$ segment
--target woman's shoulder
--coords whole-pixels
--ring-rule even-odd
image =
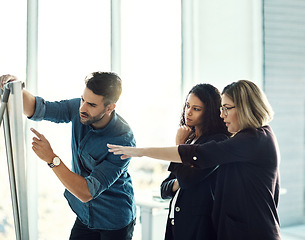
[[[246,128],[242,130],[237,133],[232,137],[230,142],[233,144],[238,143],[241,147],[241,145],[245,147],[247,145],[254,149],[254,148],[259,146],[260,145],[264,145],[264,143],[266,148],[269,143],[273,143],[276,144],[276,138],[270,126],[267,125],[259,128]]]
[[[268,125],[266,125],[259,128],[255,128],[251,127],[240,130],[239,132],[235,134],[235,136],[239,136],[246,135],[248,137],[252,136],[253,137],[257,137],[262,135],[264,136],[273,135],[273,132],[270,126]]]
[[[199,138],[196,142],[195,144],[201,144],[212,141],[216,141],[217,142],[227,140],[229,138],[226,134],[222,133],[216,133],[214,134],[204,135]]]

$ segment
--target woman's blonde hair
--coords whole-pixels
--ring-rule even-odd
[[[263,126],[269,123],[273,118],[273,112],[272,108],[267,99],[263,91],[256,85],[252,82],[248,80],[240,80],[225,87],[222,93],[229,97],[234,103],[237,111],[240,127],[242,129],[250,127],[258,128]]]

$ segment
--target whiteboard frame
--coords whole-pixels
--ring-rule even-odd
[[[11,195],[15,227],[16,239],[19,240],[29,240],[28,209],[27,187],[26,170],[26,165],[24,141],[23,112],[23,102],[22,95],[23,83],[19,81],[15,81],[9,83],[4,86],[5,92],[9,91],[8,103],[1,101],[1,109],[4,110],[3,119],[7,156]]]

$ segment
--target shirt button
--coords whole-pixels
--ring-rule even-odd
[[[171,220],[171,225],[175,226],[174,225],[174,219]]]
[[[175,207],[175,211],[178,212],[180,211],[180,208],[179,207]]]
[[[197,159],[196,155],[195,157],[194,155],[193,160],[196,161]]]

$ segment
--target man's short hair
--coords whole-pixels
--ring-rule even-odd
[[[94,94],[99,95],[104,97],[104,105],[107,106],[108,104],[115,103],[117,102],[121,94],[122,90],[122,85],[120,77],[115,73],[111,72],[94,72],[90,74],[85,78],[86,87],[90,89]]]

